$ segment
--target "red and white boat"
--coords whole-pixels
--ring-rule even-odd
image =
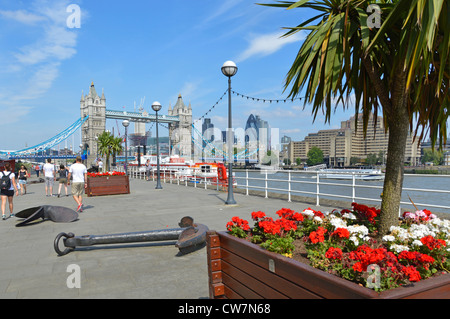
[[[197,183],[204,183],[212,185],[221,184],[219,185],[228,186],[228,180],[227,169],[223,163],[217,163],[203,162],[195,163],[188,161],[176,155],[160,159],[160,174],[166,178],[173,178],[185,182],[185,181]],[[140,172],[144,172],[149,169],[151,175],[156,174],[157,170],[157,157],[154,155],[145,155],[141,157],[141,165],[139,169]],[[138,166],[137,161],[129,163],[130,166]],[[233,186],[237,185],[233,177]]]

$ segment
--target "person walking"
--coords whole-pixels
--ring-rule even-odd
[[[39,164],[36,164],[35,169],[37,177],[38,178],[39,178],[40,166]]]
[[[50,198],[53,194],[53,186],[54,182],[56,179],[55,173],[55,169],[53,164],[51,164],[51,158],[47,159],[47,163],[43,166],[43,170],[45,179],[45,188],[46,196]]]
[[[69,171],[68,173],[68,171],[62,163],[60,166],[60,168],[58,171],[59,177],[59,181],[58,198],[60,197],[61,191],[62,186],[64,185],[66,196],[68,196],[68,192],[67,188],[68,184],[68,179],[67,179]]]
[[[5,169],[2,173],[1,180],[1,185],[0,189],[1,201],[2,219],[5,220],[7,219],[5,214],[6,208],[6,202],[9,201],[10,218],[14,216],[13,211],[13,201],[14,193],[17,197],[19,193],[17,187],[15,178],[15,174],[11,171],[11,167],[10,163],[5,163]]]
[[[98,171],[99,173],[103,173],[103,162],[101,158],[99,158],[98,161]]]
[[[87,183],[87,170],[86,165],[82,164],[82,160],[80,156],[77,156],[75,164],[71,165],[68,176],[69,182],[71,178],[73,178],[72,185],[72,194],[74,199],[78,205],[77,212],[82,212],[83,200],[82,193],[83,195],[84,190],[87,186],[86,181]]]
[[[29,177],[29,174],[27,168],[23,165],[21,165],[21,167],[19,171],[18,170],[19,178],[18,176],[20,188],[20,195],[22,195],[26,194],[27,190],[26,188],[27,182],[27,177]]]
[[[152,168],[151,164],[150,163],[150,159],[147,159],[145,166],[146,166],[146,181],[149,181],[150,173],[150,172]]]

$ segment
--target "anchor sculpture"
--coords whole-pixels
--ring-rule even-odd
[[[57,223],[69,223],[77,220],[79,216],[77,212],[71,209],[65,207],[45,205],[44,206],[34,207],[23,210],[17,213],[16,216],[18,218],[23,218],[25,219],[17,224],[16,223],[16,227],[21,227],[29,225],[34,221],[40,218],[44,220],[50,220]]]
[[[204,246],[206,238],[206,234],[208,227],[202,224],[194,224],[193,219],[188,216],[182,218],[179,224],[180,228],[148,231],[105,235],[94,235],[76,236],[72,233],[62,233],[58,234],[54,241],[54,249],[59,256],[63,256],[69,253],[79,246],[86,246],[112,244],[132,243],[141,242],[151,242],[177,240],[176,246],[183,255],[194,251]],[[60,250],[60,241],[63,237],[64,250]]]

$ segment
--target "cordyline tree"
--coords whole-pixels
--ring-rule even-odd
[[[389,135],[388,150],[379,231],[380,236],[388,233],[391,225],[397,225],[403,182],[403,169],[407,136],[411,131],[420,142],[428,133],[433,146],[439,140],[440,147],[445,143],[449,108],[449,89],[450,73],[449,62],[450,40],[450,3],[446,0],[396,0],[386,1],[350,0],[333,0],[311,1],[304,0],[296,2],[284,1],[263,5],[293,9],[309,8],[318,14],[295,27],[288,27],[286,37],[302,30],[309,31],[286,77],[285,90],[291,87],[289,97],[296,97],[305,88],[305,104],[311,104],[315,119],[319,109],[325,114],[326,122],[330,121],[331,112],[336,101],[341,102],[344,108],[349,108],[349,97],[354,97],[352,103],[355,107],[356,120],[361,112],[365,134],[371,112],[375,118],[381,113]]]

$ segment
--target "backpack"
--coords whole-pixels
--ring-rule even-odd
[[[9,190],[11,187],[11,180],[9,176],[10,176],[12,172],[11,172],[7,175],[6,176],[4,172],[2,172],[3,175],[1,179],[0,180],[0,189],[3,190]]]

